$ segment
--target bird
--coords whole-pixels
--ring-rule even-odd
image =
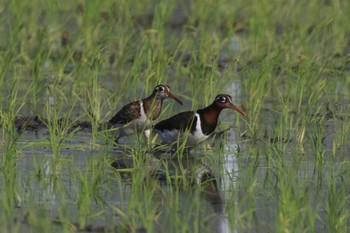
[[[148,131],[145,131],[152,123],[152,121],[156,120],[159,116],[161,112],[162,105],[165,98],[172,98],[177,102],[182,105],[183,103],[175,96],[171,92],[170,86],[162,84],[155,86],[151,95],[146,98],[136,101],[129,103],[121,108],[109,121],[108,123],[110,127],[119,126],[119,133],[115,141],[117,143],[120,138],[131,135],[135,133],[135,131],[142,131],[144,130],[146,136],[148,139]]]
[[[192,111],[187,111],[179,113],[167,119],[163,120],[158,123],[153,127],[153,131],[158,134],[160,138],[163,142],[163,144],[174,145],[179,142],[184,141],[186,142],[185,148],[192,148],[196,146],[202,142],[208,139],[213,133],[217,125],[218,119],[220,114],[222,110],[226,108],[230,108],[238,112],[245,117],[246,113],[238,107],[232,103],[232,97],[227,94],[218,94],[215,98],[212,104],[202,109],[197,110],[196,112]]]

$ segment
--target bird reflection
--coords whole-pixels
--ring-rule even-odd
[[[202,161],[205,156],[184,156],[180,158],[179,156],[169,157],[165,154],[165,158],[158,155],[156,157],[149,153],[150,156],[145,164],[143,165],[145,180],[149,180],[151,176],[153,180],[160,184],[160,187],[167,188],[171,187],[178,188],[179,192],[178,194],[181,198],[179,202],[179,209],[185,214],[187,214],[188,209],[192,204],[194,192],[199,192],[200,197],[199,201],[201,210],[201,215],[208,216],[213,216],[210,221],[209,228],[213,228],[213,232],[229,232],[230,227],[228,221],[225,217],[223,207],[224,203],[222,198],[217,179],[212,169],[205,165]],[[132,178],[132,170],[134,167],[134,158],[130,155],[129,157],[125,157],[118,159],[111,164],[118,172],[130,171]],[[172,221],[168,215],[171,215],[170,210],[163,210],[167,209],[166,204],[161,204],[166,206],[159,212],[162,212],[163,226],[165,226],[167,221]],[[212,208],[205,207],[206,205]]]

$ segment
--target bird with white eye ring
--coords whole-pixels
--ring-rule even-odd
[[[134,134],[136,130],[139,132],[142,131],[146,132],[147,128],[151,125],[152,121],[156,120],[159,116],[161,112],[163,101],[166,98],[172,98],[177,102],[182,105],[182,102],[175,96],[171,92],[169,85],[157,85],[154,89],[151,95],[146,98],[136,101],[130,103],[122,107],[109,121],[110,126],[119,128],[119,133],[115,141],[118,143],[118,141],[120,138]],[[148,137],[148,135],[145,136]]]
[[[218,119],[220,114],[222,110],[226,108],[230,108],[238,112],[245,117],[246,113],[232,103],[232,97],[227,94],[218,94],[215,98],[212,104],[202,109],[197,110],[196,112],[192,111],[188,111],[179,113],[165,120],[161,121],[155,125],[153,129],[159,136],[164,144],[174,145],[175,143],[179,143],[178,140],[186,140],[186,147],[191,148],[208,139],[214,131],[217,125]]]

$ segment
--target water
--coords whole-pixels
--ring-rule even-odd
[[[349,160],[346,155],[349,151],[348,145],[341,147],[333,157],[336,125],[332,120],[327,121],[324,128],[320,154],[316,155],[312,144],[320,139],[310,137],[305,140],[301,153],[294,153],[297,146],[295,134],[291,140],[277,140],[272,130],[275,123],[270,119],[271,113],[267,111],[262,115],[267,131],[266,135],[261,134],[257,141],[241,136],[238,128],[234,125],[237,115],[226,109],[219,118],[226,124],[219,125],[218,129],[224,130],[230,127],[224,136],[225,140],[217,139],[208,145],[214,145],[213,149],[207,150],[203,147],[192,152],[190,157],[182,160],[170,160],[166,163],[150,154],[145,167],[137,167],[146,178],[148,171],[154,172],[152,182],[158,182],[162,195],[155,195],[154,203],[160,210],[159,218],[155,223],[155,232],[164,232],[167,226],[171,226],[175,209],[190,228],[197,226],[200,232],[263,232],[275,232],[279,216],[283,210],[281,195],[285,195],[281,184],[290,178],[290,182],[296,182],[296,200],[301,192],[305,194],[306,204],[312,203],[312,207],[317,214],[315,230],[328,231],[327,204],[329,200],[329,180],[333,177],[342,177],[347,174]],[[123,141],[128,150],[117,149],[110,143],[97,138],[93,141],[91,132],[87,130],[79,131],[61,145],[58,158],[51,149],[49,132],[44,126],[37,130],[24,130],[18,138],[15,171],[15,207],[12,221],[24,232],[38,230],[36,221],[43,219],[47,222],[46,228],[62,231],[63,227],[59,219],[69,221],[73,226],[78,227],[79,217],[79,201],[82,196],[80,192],[92,192],[93,197],[87,208],[92,217],[87,218],[82,232],[103,230],[114,231],[125,221],[122,214],[135,199],[142,203],[142,197],[135,197],[132,176],[117,171],[110,165],[114,161],[127,156],[127,165],[118,164],[129,170],[134,168],[133,160],[130,156],[130,150],[136,150],[132,137]],[[204,186],[200,199],[195,200],[200,206],[199,211],[193,211],[194,194],[186,189],[178,189],[179,203],[176,209],[168,205],[166,197],[172,193],[173,184],[169,183],[165,172],[168,168],[171,176],[178,175],[180,170],[188,170],[195,178],[187,178],[192,182],[203,185],[206,179],[210,177],[212,186]],[[239,106],[242,101],[241,82],[237,80],[227,87],[226,93],[232,93],[235,104]],[[86,182],[96,182],[94,190],[84,190],[81,176],[90,177]],[[199,216],[200,223],[186,222],[189,213]],[[6,196],[4,184],[7,174],[2,173],[0,181],[1,193]],[[336,185],[341,186],[341,179],[336,178]],[[144,227],[140,225],[137,229],[141,233]],[[319,129],[308,128],[307,133]],[[101,174],[94,178],[97,169]],[[292,172],[295,178],[288,176]],[[175,112],[179,106],[174,105]],[[345,190],[347,195],[350,190]],[[120,209],[120,214],[116,209]]]
[[[99,178],[103,185],[101,190],[98,190],[97,200],[93,201],[90,207],[91,212],[104,212],[99,216],[92,219],[86,224],[94,229],[111,227],[110,221],[114,222],[113,227],[118,227],[118,217],[111,206],[116,206],[122,209],[128,205],[128,198],[132,189],[132,183],[129,176],[122,177],[108,162],[125,155],[112,146],[101,143],[101,148],[97,150],[86,150],[92,135],[88,132],[79,132],[67,143],[62,148],[60,158],[63,162],[56,168],[54,164],[55,158],[48,146],[47,141],[49,137],[47,130],[41,129],[37,134],[27,131],[22,134],[18,141],[19,153],[16,165],[16,192],[18,198],[15,211],[16,220],[21,222],[23,231],[34,228],[27,221],[28,216],[34,211],[52,219],[58,218],[63,204],[69,220],[73,223],[78,223],[79,217],[76,202],[81,184],[78,178],[80,173],[85,174],[91,172],[93,168],[103,169],[104,177]],[[206,216],[210,216],[203,226],[209,226],[213,229],[206,228],[206,232],[231,232],[231,229],[236,228],[235,232],[241,232],[239,220],[233,222],[235,227],[230,226],[227,210],[231,208],[237,208],[236,219],[253,207],[252,220],[254,224],[248,231],[253,232],[260,232],[263,227],[267,232],[275,230],[272,224],[278,216],[279,196],[277,187],[279,178],[275,176],[282,173],[276,164],[269,164],[263,154],[259,157],[249,157],[244,154],[249,148],[249,142],[242,142],[233,128],[227,135],[227,142],[224,146],[224,152],[223,161],[219,162],[214,158],[214,162],[209,160],[216,156],[215,151],[208,151],[203,154],[199,151],[192,152],[191,157],[180,161],[175,160],[166,164],[170,170],[170,174],[175,174],[180,165],[185,169],[194,169],[197,183],[200,183],[204,173],[208,173],[212,175],[217,183],[218,188],[215,193],[208,194],[204,192],[199,205],[207,206],[199,214]],[[319,205],[319,201],[326,198],[328,185],[325,177],[329,177],[331,170],[349,160],[339,159],[326,159],[322,168],[318,168],[316,162],[308,157],[299,157],[298,162],[298,179],[305,179],[312,189],[304,195],[312,196],[316,195],[315,206],[320,217],[326,217],[324,208]],[[191,197],[187,190],[179,191],[180,204],[179,212],[186,213],[191,205]],[[242,202],[249,194],[248,186],[252,179],[256,182],[253,206]],[[164,165],[157,158],[152,158],[148,164],[152,167],[157,167],[160,172],[165,170]],[[164,192],[169,192],[169,186],[161,176],[158,176],[161,187]],[[165,211],[161,216],[162,222],[171,221],[172,214]],[[321,170],[323,180],[322,184],[317,184],[317,169]],[[285,161],[286,167],[296,162],[293,158],[287,157]],[[318,221],[317,229],[324,230],[326,224],[322,221]],[[327,142],[326,149],[330,151],[333,145]],[[55,229],[60,229],[61,225],[52,223]],[[210,158],[206,161],[211,167],[203,163],[203,158]],[[328,127],[328,135],[332,135],[331,127]],[[159,225],[160,232],[165,225]],[[229,142],[241,142],[237,145]],[[40,143],[47,143],[43,147]],[[240,153],[236,153],[239,147]],[[328,142],[333,140],[327,138]],[[267,146],[262,144],[261,148]],[[58,169],[55,173],[54,169]]]

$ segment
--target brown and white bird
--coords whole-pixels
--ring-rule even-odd
[[[246,116],[246,113],[232,103],[232,96],[225,94],[220,94],[215,97],[214,102],[210,105],[205,108],[197,110],[197,112],[191,111],[182,112],[171,117],[156,124],[153,129],[159,136],[164,144],[173,144],[179,140],[181,141],[186,140],[186,147],[191,148],[208,139],[214,131],[217,125],[218,119],[220,114],[222,110],[226,108],[230,108],[240,113],[241,115]]]
[[[165,98],[171,98],[178,102],[178,103],[182,105],[181,101],[171,93],[170,86],[166,85],[157,85],[150,96],[141,100],[132,102],[126,105],[113,117],[109,120],[109,125],[114,126],[120,127],[116,142],[121,138],[132,134],[136,131],[146,130],[152,122],[158,118],[161,112],[162,105]]]

